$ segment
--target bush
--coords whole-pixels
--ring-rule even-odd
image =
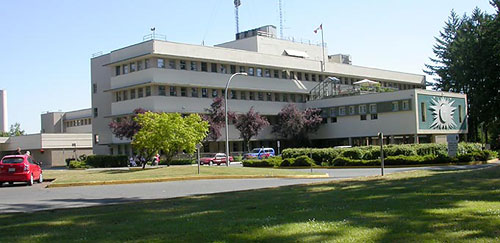
[[[264,159],[262,160],[244,160],[242,163],[244,167],[273,167],[274,165],[275,164],[271,164],[268,160]]]
[[[366,160],[354,159],[343,157],[336,157],[332,163],[333,166],[371,166],[380,165],[380,161],[378,160]]]
[[[175,160],[171,160],[169,165],[185,165],[196,164],[196,160],[192,159],[173,159]],[[165,160],[161,160],[159,164],[162,165],[167,165],[167,161]]]
[[[284,167],[291,166],[291,164],[293,164],[295,160],[295,158],[285,158],[287,159],[283,159],[281,163],[279,165],[280,167]]]
[[[467,153],[465,154],[461,154],[457,155],[457,158],[459,162],[470,162],[474,160],[474,157],[472,153]]]
[[[72,169],[81,168],[88,168],[88,167],[85,161],[81,161],[71,160],[70,162],[69,160],[69,165],[68,167]]]
[[[314,160],[305,155],[303,155],[296,158],[295,159],[290,165],[291,166],[311,166],[315,165],[315,164]]]
[[[346,158],[355,159],[362,159],[363,157],[364,152],[362,149],[358,148],[346,148],[348,149],[344,149],[341,153],[341,156]]]
[[[99,168],[120,167],[127,167],[128,165],[128,157],[125,155],[91,155],[87,157],[86,164],[92,167]]]

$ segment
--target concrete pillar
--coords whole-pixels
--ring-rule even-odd
[[[414,134],[414,142],[415,144],[419,144],[419,141],[418,134]]]
[[[353,142],[352,137],[350,137],[348,138],[349,142],[349,146],[353,146]]]

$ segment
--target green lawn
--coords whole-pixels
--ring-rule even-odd
[[[288,176],[311,175],[311,173],[292,170],[287,170],[267,168],[225,167],[227,166],[201,166],[199,176],[197,166],[173,166],[154,169],[149,169],[143,170],[139,168],[131,170],[48,170],[44,171],[44,178],[55,178],[54,184],[65,184],[91,182],[107,182],[129,180],[164,179],[169,178],[177,178],[186,177],[191,178],[213,176]],[[313,175],[322,175],[317,173],[313,173]]]
[[[141,241],[154,242],[316,242],[479,242],[500,242],[500,165],[492,168],[472,171],[452,171],[442,172],[420,171],[392,174],[382,179],[378,177],[336,182],[211,195],[89,208],[61,210],[28,214],[14,214],[0,215],[0,242],[30,242],[34,241],[57,242],[89,241],[94,242],[137,242]]]

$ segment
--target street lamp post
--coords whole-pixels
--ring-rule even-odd
[[[227,106],[228,108],[227,102],[228,98],[228,88],[231,81],[235,76],[240,75],[245,76],[248,74],[246,73],[233,73],[235,74],[231,75],[226,84],[225,91],[225,124],[226,142],[226,166],[229,166],[230,161],[229,160],[229,147],[228,128],[228,114],[227,116],[228,110]]]

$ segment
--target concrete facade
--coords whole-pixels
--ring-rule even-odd
[[[113,119],[131,115],[134,109],[141,108],[157,112],[202,113],[210,106],[214,97],[221,97],[228,79],[234,72],[247,72],[249,76],[236,76],[230,85],[228,106],[231,111],[238,113],[245,113],[252,107],[262,115],[267,116],[272,122],[284,106],[293,102],[299,109],[312,108],[324,109],[323,115],[327,122],[323,124],[317,134],[310,135],[315,140],[340,140],[332,143],[344,143],[355,144],[351,140],[361,138],[369,143],[378,132],[382,131],[396,141],[402,135],[404,141],[419,142],[419,135],[454,133],[466,133],[465,129],[424,131],[418,128],[417,94],[423,93],[438,96],[453,96],[466,100],[464,95],[425,91],[425,75],[419,75],[344,64],[332,59],[325,64],[325,72],[321,72],[322,46],[293,42],[262,35],[255,35],[211,47],[155,40],[150,40],[116,50],[104,55],[91,59],[92,106],[93,120],[92,125],[94,154],[130,153],[130,141],[119,139],[113,136],[108,126]],[[313,99],[310,92],[327,77],[336,77],[344,88],[354,87],[353,83],[366,78],[380,83],[382,88],[395,91],[362,95],[329,97],[324,99]],[[335,116],[333,124],[330,111],[353,106],[359,109],[360,104],[380,106],[380,112],[372,113]],[[271,127],[266,127],[255,139],[254,146],[275,146],[277,138],[271,132]],[[230,124],[229,133],[231,151],[243,150],[238,131]],[[209,145],[209,151],[223,151],[222,143],[214,142]],[[388,110],[392,103],[406,107],[393,112]]]

